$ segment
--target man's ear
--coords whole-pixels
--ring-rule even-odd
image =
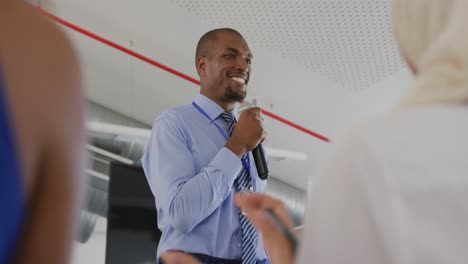
[[[206,74],[206,60],[207,58],[203,56],[199,56],[196,61],[196,64],[199,75],[202,76]]]

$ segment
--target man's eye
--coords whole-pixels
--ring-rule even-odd
[[[235,57],[235,55],[231,53],[227,54],[226,53],[225,57],[230,59]]]
[[[250,64],[252,63],[250,59],[247,59],[245,60],[248,65],[252,65]]]

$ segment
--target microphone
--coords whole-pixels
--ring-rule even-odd
[[[251,151],[254,159],[257,170],[258,175],[261,180],[265,180],[268,179],[269,175],[269,171],[266,160],[263,147],[261,143]],[[240,104],[239,113],[240,114],[244,111],[251,108],[255,106],[248,102],[244,102]]]

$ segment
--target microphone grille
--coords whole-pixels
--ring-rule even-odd
[[[246,110],[251,108],[255,106],[249,102],[245,101],[244,102],[240,104],[239,109],[239,114]]]

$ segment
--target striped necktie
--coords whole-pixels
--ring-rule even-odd
[[[242,236],[242,241],[241,245],[242,251],[242,264],[255,264],[257,261],[256,253],[257,239],[257,234],[254,227],[247,217],[239,211],[239,219],[241,228]],[[235,182],[237,187],[238,191],[245,189],[251,189],[252,185],[250,174],[244,165]],[[231,135],[236,122],[234,116],[229,112],[224,112],[219,116],[226,121],[228,129],[229,135]],[[246,153],[242,158],[244,164],[248,164],[248,156]]]

